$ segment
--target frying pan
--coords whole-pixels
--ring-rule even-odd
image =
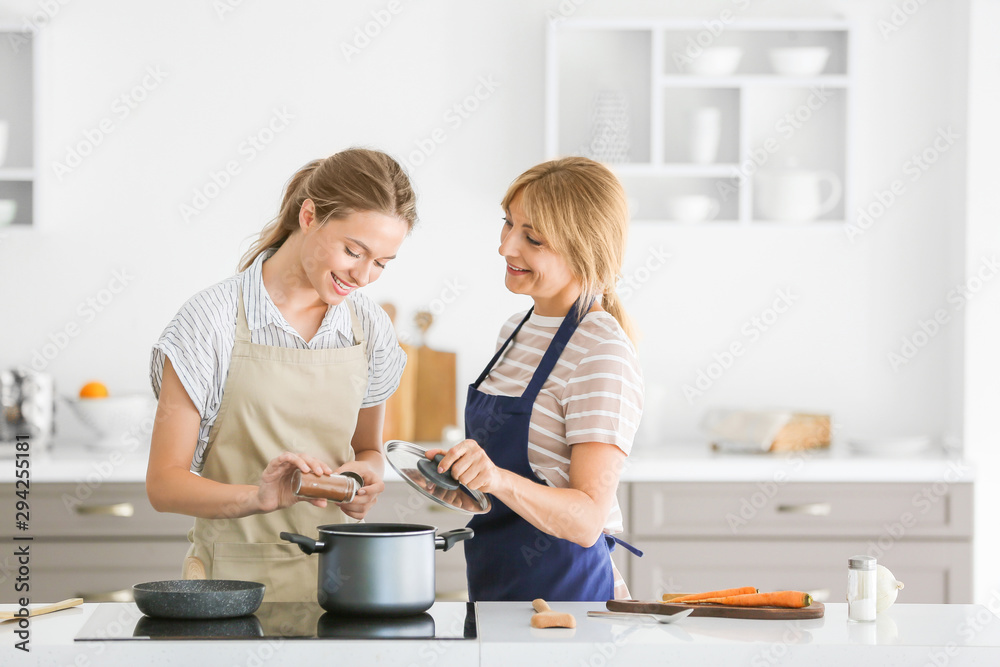
[[[262,583],[234,580],[167,580],[133,585],[134,602],[143,614],[156,618],[189,619],[208,619],[231,618],[253,614],[259,607],[263,599],[265,587]]]

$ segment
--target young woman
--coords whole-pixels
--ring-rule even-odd
[[[179,311],[152,349],[151,382],[159,400],[146,479],[147,492],[154,509],[196,516],[189,538],[192,543],[183,567],[183,578],[243,579],[265,583],[267,601],[315,601],[318,561],[278,537],[281,530],[312,534],[318,525],[361,520],[383,488],[382,430],[385,400],[395,391],[406,360],[385,312],[358,290],[379,277],[416,221],[415,197],[406,174],[395,160],[378,151],[351,149],[307,164],[289,180],[278,217],[264,229],[243,259],[240,273],[195,295]],[[365,483],[353,503],[336,505],[323,500],[301,501],[290,492],[291,477],[296,470],[321,474],[350,471],[361,474]]]
[[[465,486],[493,495],[493,510],[470,521],[476,535],[465,544],[470,597],[473,601],[530,599],[601,601],[629,594],[609,555],[616,542],[642,555],[611,534],[623,530],[622,515],[615,496],[621,467],[629,451],[641,415],[643,396],[641,373],[630,337],[631,326],[615,290],[624,255],[628,215],[623,187],[608,169],[590,159],[573,157],[547,162],[528,170],[513,182],[502,202],[505,211],[499,253],[506,259],[506,288],[533,298],[533,309],[511,317],[501,329],[497,353],[469,391],[465,415],[467,439],[448,450],[438,468],[449,471]]]

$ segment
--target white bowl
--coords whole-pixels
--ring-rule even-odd
[[[683,195],[668,198],[666,202],[667,214],[669,219],[685,223],[697,223],[714,219],[718,214],[721,205],[718,200],[706,195]]]
[[[768,51],[768,56],[774,71],[779,74],[789,76],[813,76],[821,73],[825,67],[831,51],[825,47],[791,47],[789,48],[773,48]]]
[[[8,225],[12,223],[16,216],[17,210],[17,201],[13,199],[0,199],[0,227]]]
[[[704,49],[700,55],[692,60],[688,65],[690,73],[701,76],[717,76],[733,74],[738,67],[744,51],[738,47],[714,47]]]
[[[101,398],[83,398],[70,400],[79,419],[96,432],[97,439],[88,444],[96,448],[105,449],[127,448],[148,445],[156,408],[156,401],[154,397],[141,394]]]

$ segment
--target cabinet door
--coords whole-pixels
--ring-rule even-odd
[[[632,536],[715,536],[728,538],[773,536],[796,537],[883,537],[894,541],[902,537],[972,537],[972,485],[968,483],[790,483],[761,482],[751,483],[632,483],[632,511],[629,516]]]
[[[159,513],[150,506],[143,483],[108,483],[93,486],[86,484],[35,484],[31,486],[29,498],[30,508],[30,534],[36,537],[51,537],[60,538],[73,537],[88,538],[96,535],[138,537],[183,537],[194,524],[193,517],[169,513]],[[0,499],[9,507],[13,507],[14,484],[0,485]],[[14,528],[9,524],[1,530],[8,531]]]
[[[172,540],[112,541],[60,541],[37,539],[31,542],[30,596],[33,601],[53,602],[72,597],[83,597],[85,602],[128,601],[132,599],[131,587],[137,583],[181,578],[182,563],[189,546],[187,539]],[[0,602],[10,602],[14,593],[13,584],[4,585]],[[11,559],[0,561],[5,576],[10,576]]]
[[[466,526],[472,516],[449,510],[428,500],[402,482],[387,482],[385,491],[379,496],[378,501],[365,518],[366,522],[406,523],[427,525],[437,527],[438,533]],[[446,552],[436,551],[435,584],[437,598],[447,600],[468,600],[464,545],[460,543]]]
[[[658,600],[663,593],[694,592],[752,585],[763,591],[798,590],[810,592],[820,601],[843,602],[846,598],[847,560],[851,555],[873,553],[905,586],[898,600],[907,603],[970,603],[972,599],[971,565],[972,555],[971,542],[901,541],[882,551],[871,551],[872,543],[863,541],[715,540],[678,540],[674,541],[638,541],[636,545],[645,552],[644,558],[632,560],[630,590],[633,599]]]

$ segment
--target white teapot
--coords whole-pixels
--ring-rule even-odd
[[[801,169],[783,169],[758,172],[755,178],[755,189],[754,194],[758,215],[761,219],[792,222],[801,222],[814,220],[827,213],[837,206],[843,193],[841,180],[835,173],[827,171],[813,171]],[[821,197],[824,184],[828,185],[829,193],[825,198]]]

